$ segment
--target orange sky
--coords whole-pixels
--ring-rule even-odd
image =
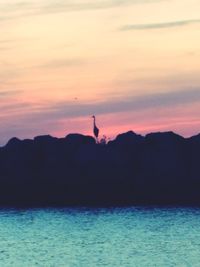
[[[92,124],[91,115],[96,114],[101,133],[113,137],[118,133],[131,129],[142,134],[152,131],[159,131],[172,130],[187,136],[200,132],[199,120],[200,116],[200,18],[199,14],[200,6],[200,0],[104,0],[100,1],[72,0],[59,0],[55,1],[41,0],[22,1],[18,0],[0,0],[0,86],[1,116],[0,144],[4,144],[10,137],[30,138],[36,135],[49,133],[58,136],[63,136],[71,132],[78,132],[91,134]]]

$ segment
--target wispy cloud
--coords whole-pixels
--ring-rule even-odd
[[[152,94],[134,97],[128,96],[122,99],[110,99],[106,101],[98,102],[85,102],[85,103],[77,101],[64,101],[44,106],[44,108],[42,105],[37,108],[31,110],[31,114],[27,113],[28,120],[32,119],[41,121],[45,120],[46,121],[56,120],[64,118],[71,118],[82,117],[90,115],[94,113],[98,115],[108,114],[122,112],[139,112],[145,111],[149,109],[154,109],[171,108],[190,104],[200,102],[200,88],[193,88],[195,89],[182,90],[170,92]]]
[[[61,68],[70,67],[79,66],[84,64],[87,62],[83,59],[79,58],[71,58],[67,59],[59,59],[50,61],[35,67],[40,68],[46,68],[50,69]]]
[[[26,16],[46,14],[65,12],[69,12],[89,10],[97,10],[106,9],[125,6],[133,5],[148,4],[167,1],[168,0],[111,0],[81,1],[67,0],[50,1],[52,2],[46,0],[36,1],[23,2],[18,0],[7,1],[3,3],[0,3],[0,21],[4,21],[11,20],[14,18],[26,17]]]
[[[3,40],[0,40],[0,44],[8,44],[13,42],[13,39],[7,39]]]
[[[122,98],[115,98],[99,102],[79,102],[79,100],[75,101],[63,101],[56,103],[47,104],[46,101],[43,106],[41,102],[40,105],[35,105],[27,102],[20,106],[20,103],[17,103],[18,111],[30,120],[30,117],[35,120],[43,121],[42,120],[48,121],[60,119],[65,118],[73,118],[87,116],[95,113],[99,115],[130,111],[131,112],[144,111],[150,109],[154,109],[171,108],[200,102],[200,88],[195,88],[193,89],[172,91],[163,93],[157,93],[138,96],[129,96]],[[13,107],[16,108],[16,102],[7,106],[0,106],[0,112],[6,109],[12,113]],[[11,93],[15,94],[20,93],[20,91],[12,91]],[[10,93],[8,92],[4,91],[1,95],[6,95]]]
[[[20,90],[8,90],[6,91],[0,91],[0,97],[11,96],[20,94],[24,91]]]
[[[195,19],[197,20],[187,20],[177,21],[167,22],[159,23],[141,24],[132,24],[126,25],[120,28],[121,31],[139,30],[149,30],[156,29],[171,28],[184,26],[196,23],[200,23],[200,19]]]
[[[148,4],[158,2],[167,1],[165,0],[106,0],[102,1],[98,0],[94,1],[68,1],[66,4],[66,1],[62,1],[60,0],[53,4],[53,3],[50,4],[45,6],[44,8],[47,10],[56,11],[60,10],[61,8],[70,11],[81,10],[85,10],[104,9],[116,7],[131,5],[140,4]]]

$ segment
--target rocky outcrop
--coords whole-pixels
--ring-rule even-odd
[[[154,133],[142,136],[131,131],[119,135],[107,144],[96,144],[93,137],[76,134],[71,134],[63,138],[56,138],[48,135],[36,137],[32,140],[21,140],[13,137],[5,146],[0,148],[0,205],[82,205],[122,205],[149,204],[200,205],[200,135],[189,138],[184,138],[172,132]]]

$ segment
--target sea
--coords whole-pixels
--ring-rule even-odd
[[[27,267],[41,266],[42,267],[98,267],[102,266],[113,267],[157,267],[173,266],[184,267],[200,267],[200,208],[168,207],[146,207],[96,208],[88,208],[84,207],[70,208],[48,208],[26,209],[16,209],[0,208],[0,266]]]

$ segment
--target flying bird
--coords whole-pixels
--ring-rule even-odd
[[[98,128],[96,125],[96,118],[93,114],[92,118],[94,119],[93,128],[93,132],[97,142],[98,142],[99,129]]]

